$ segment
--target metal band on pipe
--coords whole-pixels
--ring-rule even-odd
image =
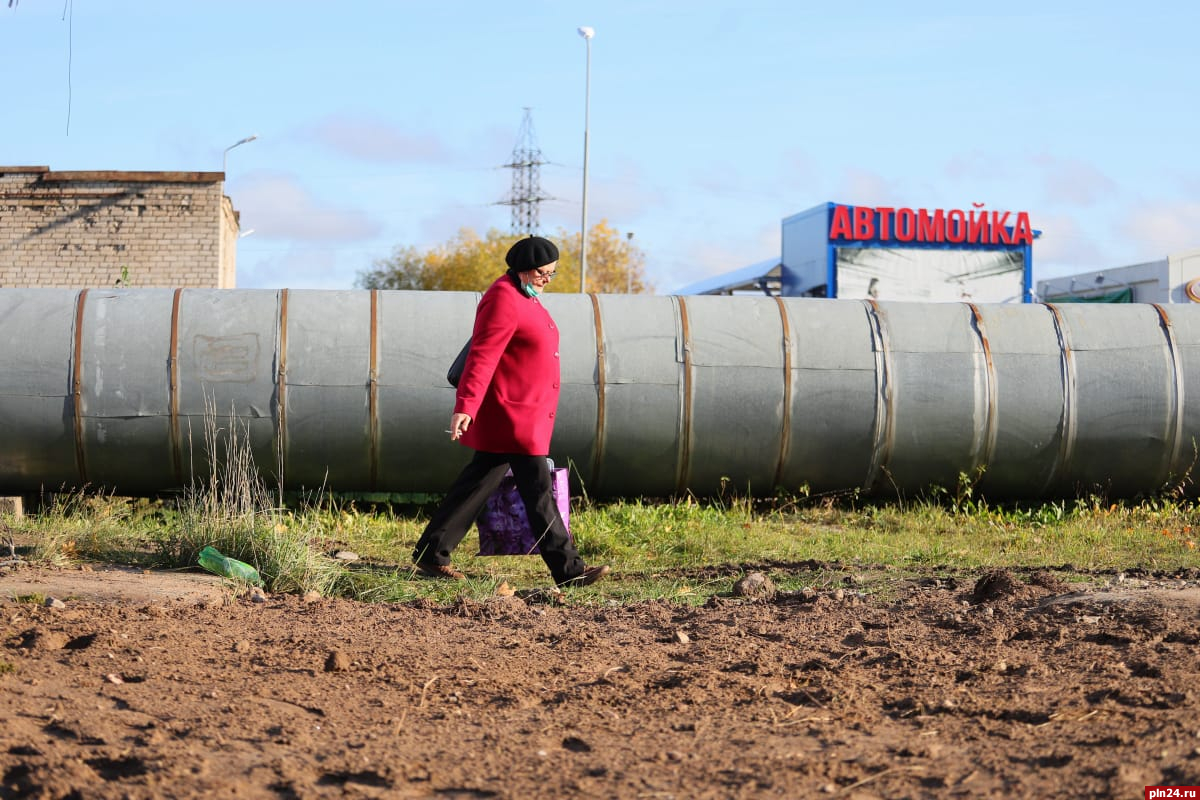
[[[1164,460],[1161,481],[1181,478],[1179,460],[1183,442],[1183,412],[1185,397],[1185,386],[1180,352],[1174,329],[1165,309],[1160,304],[1152,304],[1158,314],[1163,334],[1167,344],[1171,367],[1171,381],[1170,416],[1166,436],[1167,445],[1164,449]]]
[[[287,364],[288,301],[289,289],[282,289],[279,293],[278,337],[279,341],[276,410],[276,432],[277,450],[276,457],[279,473],[278,478],[281,484],[285,482],[287,469]]]
[[[377,487],[380,452],[380,431],[378,406],[379,374],[378,364],[379,326],[379,290],[371,290],[370,295],[368,388],[368,449],[370,490],[375,491]]]
[[[780,426],[779,454],[775,472],[774,486],[781,486],[791,441],[791,427],[793,368],[792,364],[791,331],[786,306],[781,298],[776,295],[775,299],[780,315],[781,330],[783,397]]]
[[[1071,461],[1074,453],[1076,416],[1075,399],[1076,372],[1073,354],[1070,345],[1067,325],[1059,309],[1054,304],[1044,304],[1051,314],[1060,352],[1060,366],[1063,390],[1061,408],[1059,447],[1055,461],[1045,484],[1042,488],[1043,493],[1055,486]]]
[[[77,296],[75,312],[72,361],[73,365],[72,396],[76,461],[76,469],[82,487],[89,484],[83,420],[82,396],[83,378],[82,374],[83,364],[83,321],[88,289],[82,289]]]
[[[676,488],[677,493],[685,493],[690,479],[694,381],[692,361],[692,346],[686,302],[682,296],[677,298],[682,344],[682,407],[680,423],[680,439],[678,473]]]
[[[595,437],[590,482],[598,484],[602,479],[602,470],[606,436],[606,366],[603,323],[599,300],[596,294],[589,295],[592,304],[596,347],[596,389],[597,403]]]
[[[180,425],[179,348],[179,340],[180,308],[182,288],[178,288],[173,291],[170,327],[170,337],[168,363],[169,387],[168,385],[170,443],[172,462],[177,485],[185,485],[185,477],[183,471],[182,446],[182,437]]]
[[[985,324],[980,308],[975,303],[966,303],[972,314],[972,328],[977,336],[984,359],[984,399],[986,404],[982,443],[972,464],[971,475],[978,475],[980,469],[992,463],[998,434],[996,372]]]
[[[882,482],[885,477],[889,477],[888,470],[894,444],[894,423],[896,399],[893,383],[891,379],[892,370],[887,329],[878,303],[872,299],[863,302],[866,309],[871,332],[876,369],[876,394],[875,417],[872,431],[874,441],[869,468],[862,487],[870,492],[883,489]]]

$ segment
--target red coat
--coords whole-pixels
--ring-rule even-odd
[[[472,424],[460,440],[466,446],[485,452],[548,456],[560,390],[559,332],[552,318],[539,301],[524,294],[515,278],[505,274],[495,281],[482,297],[477,309],[470,351],[458,386],[454,412],[470,415]]]

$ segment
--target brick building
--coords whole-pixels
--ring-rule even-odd
[[[0,287],[84,288],[123,285],[134,287],[235,288],[238,215],[223,192],[224,172],[53,171],[43,166],[0,166]],[[23,515],[23,499],[0,497],[0,514]]]
[[[223,192],[224,172],[197,172],[54,171],[42,166],[0,166],[0,287],[112,287],[125,276],[124,286],[143,287],[235,288],[236,284],[236,244],[239,228],[238,215]]]

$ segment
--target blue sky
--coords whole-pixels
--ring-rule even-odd
[[[449,240],[460,227],[510,229],[511,158],[527,107],[543,157],[541,230],[578,232],[581,216],[586,46],[576,28],[591,25],[588,218],[634,234],[659,293],[779,255],[780,220],[828,200],[859,205],[1027,211],[1042,236],[1034,247],[1035,279],[1147,261],[1200,245],[1200,50],[1194,43],[1200,4],[1189,2],[827,3],[763,0],[673,2],[668,0],[388,2],[289,0],[17,0],[0,6],[0,51],[5,57],[0,165],[44,165],[57,170],[221,171],[225,148],[252,133],[260,138],[227,152],[227,190],[247,232],[237,248],[239,288],[352,288],[357,275],[402,245],[426,248]]]

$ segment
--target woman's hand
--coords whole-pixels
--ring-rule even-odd
[[[451,419],[451,426],[450,431],[451,437],[451,441],[457,441],[467,431],[471,424],[472,420],[469,415],[462,413],[453,413]]]

